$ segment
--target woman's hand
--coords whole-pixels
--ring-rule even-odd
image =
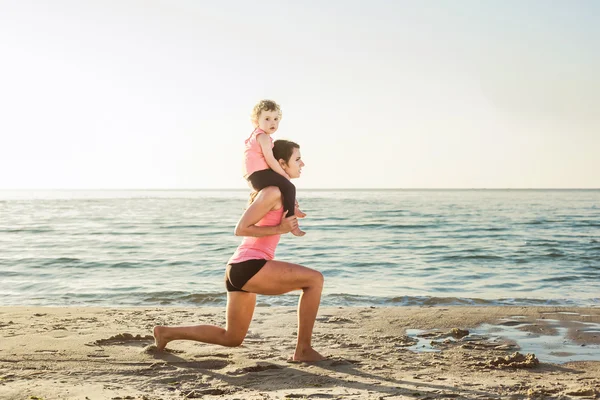
[[[298,227],[298,224],[297,217],[293,215],[288,217],[282,219],[282,220],[278,228],[280,234],[285,234],[290,232]]]

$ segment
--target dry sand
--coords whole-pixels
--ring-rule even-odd
[[[179,399],[192,398],[259,399],[401,399],[572,398],[600,398],[600,362],[586,361],[555,364],[510,355],[521,350],[512,342],[464,334],[485,322],[504,326],[515,324],[514,318],[531,323],[519,328],[532,334],[557,335],[557,328],[545,324],[544,320],[559,321],[575,344],[599,352],[600,333],[593,329],[582,329],[585,323],[600,323],[600,308],[457,307],[321,308],[315,330],[313,346],[330,359],[312,364],[286,362],[295,347],[296,313],[294,308],[276,307],[258,308],[244,344],[236,349],[179,340],[168,345],[169,353],[146,353],[143,348],[152,343],[151,330],[155,324],[186,325],[205,323],[224,324],[225,308],[88,308],[0,307],[0,399]],[[407,329],[425,329],[424,337],[435,340],[433,346],[438,352],[414,352],[415,338],[406,336]],[[556,348],[553,353],[561,356],[561,348]]]

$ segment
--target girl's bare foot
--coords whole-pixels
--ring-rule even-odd
[[[306,217],[306,213],[302,212],[297,206],[295,209],[295,216],[298,218],[304,218]]]
[[[299,236],[300,237],[305,235],[307,233],[301,230],[298,227],[294,229],[290,232],[295,236]]]
[[[313,362],[325,360],[327,358],[320,354],[311,347],[306,349],[302,350],[297,349],[292,357],[292,361],[307,362]]]
[[[164,350],[169,341],[165,337],[165,333],[164,331],[166,327],[160,326],[155,326],[153,330],[153,335],[155,339],[155,343],[156,349],[160,351]]]

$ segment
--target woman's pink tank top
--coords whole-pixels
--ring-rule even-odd
[[[257,134],[266,134],[265,132],[257,128],[252,133],[249,138],[245,140],[244,158],[243,167],[243,177],[246,179],[254,172],[270,168],[266,161],[259,143],[257,139]],[[273,146],[273,139],[268,135],[271,142],[271,149]]]
[[[241,262],[253,259],[263,259],[270,260],[274,259],[276,247],[280,239],[280,235],[271,235],[273,236],[255,237],[244,237],[241,244],[240,244],[231,258],[229,259],[228,264]],[[283,207],[278,209],[269,211],[255,226],[276,226],[280,224],[283,213]]]

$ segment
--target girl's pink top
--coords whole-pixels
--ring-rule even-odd
[[[246,179],[253,173],[257,171],[268,169],[270,168],[266,161],[259,143],[256,137],[260,134],[266,134],[263,130],[257,128],[252,133],[249,138],[245,140],[243,171],[244,178]],[[271,149],[273,146],[273,139],[268,135],[271,142]]]
[[[263,259],[270,260],[274,259],[276,248],[280,238],[280,235],[271,235],[273,236],[253,237],[244,237],[241,244],[240,244],[231,258],[229,259],[228,264],[241,262],[253,259]],[[280,224],[283,213],[283,206],[279,209],[269,211],[255,226],[276,226]]]

